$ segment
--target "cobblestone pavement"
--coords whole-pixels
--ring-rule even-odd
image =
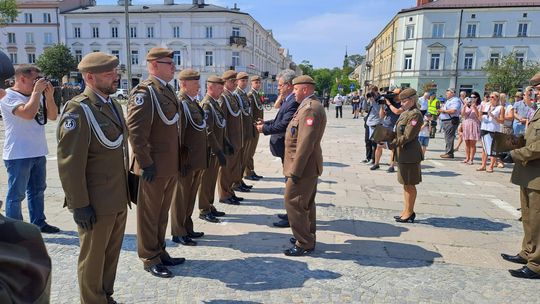
[[[522,227],[517,220],[518,188],[509,182],[511,168],[498,169],[492,174],[475,171],[477,165],[470,166],[462,163],[463,150],[459,151],[455,160],[443,160],[438,158],[444,144],[441,133],[430,144],[427,160],[423,162],[423,183],[418,186],[417,213],[418,222],[413,224],[398,224],[392,219],[402,208],[402,190],[394,173],[387,173],[385,164],[376,172],[360,162],[364,157],[364,131],[362,119],[353,120],[349,108],[345,107],[344,119],[335,119],[331,108],[323,142],[324,172],[319,181],[317,201],[318,237],[316,251],[309,257],[288,258],[281,251],[289,247],[290,230],[271,227],[277,213],[283,212],[282,200],[284,187],[280,161],[269,154],[268,137],[262,137],[256,154],[256,172],[266,177],[253,185],[255,190],[242,196],[247,199],[241,206],[217,205],[228,214],[220,224],[206,223],[194,216],[196,230],[207,233],[196,247],[182,247],[167,240],[168,251],[174,256],[187,258],[186,264],[172,268],[176,277],[169,279],[154,278],[144,271],[136,253],[136,219],[134,210],[130,211],[119,264],[114,298],[123,303],[384,303],[484,303],[537,302],[537,282],[513,279],[506,270],[520,265],[505,262],[499,257],[500,252],[517,253],[520,248]],[[51,303],[76,303],[78,299],[76,264],[79,248],[75,226],[69,212],[62,208],[63,195],[58,177],[55,154],[54,124],[48,124],[46,133],[49,138],[48,187],[46,194],[46,212],[49,223],[62,227],[62,233],[55,235],[43,235],[54,264]],[[0,194],[5,197],[7,180],[4,167],[0,172]],[[388,151],[383,156],[383,163],[388,161]]]

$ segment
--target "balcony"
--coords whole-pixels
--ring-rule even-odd
[[[231,36],[230,39],[230,43],[231,47],[233,45],[244,47],[248,44],[247,43],[246,37],[235,36]]]

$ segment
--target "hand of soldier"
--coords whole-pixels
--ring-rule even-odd
[[[225,167],[227,162],[226,163],[226,158],[223,152],[222,151],[218,151],[216,155],[219,163],[221,167]]]
[[[88,231],[93,229],[93,225],[96,223],[96,219],[95,212],[92,207],[93,206],[88,205],[88,206],[80,208],[75,208],[73,211],[73,217],[75,222],[78,226],[84,230],[88,230]]]
[[[233,155],[235,151],[234,146],[227,140],[225,140],[224,143],[223,151],[225,155]]]
[[[504,152],[498,155],[498,156],[503,163],[514,163],[514,161],[512,157],[510,152]]]
[[[156,172],[156,169],[155,164],[151,164],[151,165],[147,167],[142,169],[142,177],[145,181],[150,182],[151,182],[154,180]]]
[[[294,175],[290,175],[292,176],[290,177],[294,184],[298,183],[299,179],[300,178]]]
[[[256,129],[258,133],[263,133],[263,124],[259,124],[255,125]]]

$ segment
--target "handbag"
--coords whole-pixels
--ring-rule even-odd
[[[140,177],[130,170],[128,173],[128,181],[129,199],[132,203],[137,204],[138,193],[139,187],[139,183]]]

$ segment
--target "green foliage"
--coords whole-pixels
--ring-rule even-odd
[[[16,0],[0,0],[0,26],[4,26],[8,23],[15,19],[18,15],[19,13],[17,10]]]
[[[302,70],[303,74],[304,75],[308,75],[312,77],[313,77],[313,73],[314,69],[312,64],[308,61],[306,60],[304,60],[297,66]]]
[[[325,68],[315,69],[309,61],[303,60],[299,65],[299,67],[302,71],[304,75],[309,75],[316,81],[316,93],[319,95],[330,94],[331,97],[338,93],[338,85],[343,84],[343,90],[340,94],[346,94],[350,93],[350,84],[354,82],[356,90],[360,87],[356,81],[352,81],[348,78],[349,74],[353,72],[354,68],[349,66],[342,69],[336,67],[332,69]]]
[[[76,69],[76,60],[72,55],[70,51],[65,45],[61,44],[57,44],[45,50],[43,54],[38,58],[36,64],[42,71],[46,75],[51,77],[55,79],[61,80],[63,76]]]
[[[348,66],[355,68],[360,65],[361,65],[364,60],[365,60],[365,56],[356,54],[352,54],[354,55],[349,55],[347,58],[348,62]]]
[[[487,74],[488,78],[487,87],[491,89],[502,93],[506,93],[512,97],[519,87],[526,86],[531,77],[540,70],[540,64],[537,62],[529,61],[521,62],[516,58],[516,54],[513,52],[501,58],[498,63],[487,62],[483,68],[483,69]]]

